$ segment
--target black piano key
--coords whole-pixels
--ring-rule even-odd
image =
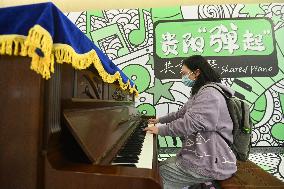
[[[138,157],[136,158],[129,158],[122,157],[118,158],[115,158],[113,161],[113,163],[138,163]]]
[[[123,146],[126,146],[132,143],[140,143],[144,141],[144,138],[135,138],[137,139],[132,139],[127,141],[127,143]]]
[[[137,149],[135,150],[122,150],[120,153],[121,155],[126,154],[126,155],[129,154],[135,154],[139,155],[141,153],[141,149]]]
[[[127,157],[131,158],[135,158],[139,159],[138,156],[139,155],[131,154],[126,154],[122,156],[121,155],[117,155],[115,158],[115,159],[120,157],[124,157],[127,158]]]
[[[141,152],[141,150],[133,151],[132,151],[125,150],[121,151],[117,154],[121,156],[126,156],[130,154],[137,155],[139,155]]]
[[[124,148],[119,151],[122,152],[140,152],[141,150],[141,148],[137,147],[132,148],[134,147],[130,148]]]
[[[121,149],[121,152],[137,152],[137,153],[141,151],[141,148],[135,148],[137,147],[133,148],[127,148]]]
[[[142,146],[144,141],[140,141],[142,142],[134,142],[128,143],[128,144],[123,146],[122,148],[128,148],[141,147]]]
[[[119,156],[127,156],[131,154],[134,155],[139,155],[141,153],[141,149],[136,149],[138,150],[123,150],[118,153]]]
[[[134,158],[139,159],[139,154],[137,155],[135,154],[129,155],[125,154],[127,155],[120,155],[116,157],[115,157],[114,161],[116,158],[122,157],[120,158]]]
[[[135,164],[127,163],[119,163],[114,165],[119,166],[123,166],[132,167],[136,167],[136,165]]]

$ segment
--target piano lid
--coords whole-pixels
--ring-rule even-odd
[[[41,74],[44,79],[49,79],[54,71],[54,62],[59,63],[66,63],[70,64],[76,69],[85,69],[92,65],[97,69],[104,82],[111,83],[117,81],[122,89],[139,95],[134,83],[107,57],[75,24],[73,24],[54,4],[50,3],[44,3],[20,6],[4,8],[0,8],[0,42],[1,50],[0,55],[28,56],[32,58],[31,65],[31,69]]]
[[[73,136],[90,161],[94,164],[98,164],[103,162],[105,157],[109,155],[113,148],[119,148],[120,143],[123,143],[133,130],[139,119],[129,119],[129,111],[128,107],[112,107],[108,108],[91,109],[75,110],[65,110],[63,114],[65,123]]]

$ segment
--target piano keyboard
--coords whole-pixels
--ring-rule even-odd
[[[111,164],[114,165],[128,166],[140,168],[145,168],[152,169],[153,155],[153,135],[149,133],[146,133],[143,129],[148,126],[146,122],[142,122],[136,129],[126,142],[122,147],[115,158],[113,160]]]

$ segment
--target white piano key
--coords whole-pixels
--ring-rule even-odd
[[[138,163],[136,163],[136,167],[139,168],[145,168],[152,169],[153,155],[153,134],[151,134],[147,132],[145,136],[145,137],[142,148],[141,153],[138,157],[139,157]],[[150,127],[154,125],[150,124],[148,126]]]

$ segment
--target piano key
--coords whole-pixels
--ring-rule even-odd
[[[153,149],[153,135],[145,132],[143,129],[148,126],[146,121],[144,121],[137,127],[133,133],[129,138],[125,144],[118,153],[118,154],[114,159],[112,162],[112,165],[120,165],[127,166],[129,163],[132,167],[132,163],[135,163],[136,167],[139,168],[147,168],[152,169]]]
[[[138,158],[139,160],[138,155],[133,155],[135,156],[119,156],[115,157],[115,159],[111,162],[115,163],[120,162],[118,161],[126,159],[133,160],[138,160]]]
[[[149,133],[146,133],[146,134],[143,145],[141,153],[138,157],[139,157],[139,160],[137,164],[136,162],[136,167],[139,168],[145,168],[152,169],[153,155],[153,135]]]
[[[137,149],[133,150],[124,150],[118,154],[122,156],[124,155],[131,154],[137,154],[137,155],[141,153],[141,149]]]
[[[124,157],[118,157],[120,158],[116,158],[113,162],[114,163],[138,163],[138,157],[134,158],[132,158],[126,157],[128,158]]]
[[[142,145],[144,140],[145,133],[143,130],[144,126],[143,121],[134,131],[133,133],[126,142],[121,148],[116,157],[117,158],[114,158],[113,162],[117,161],[118,158],[130,158],[130,159],[134,157],[138,158],[138,156],[141,152]]]
[[[138,156],[141,152],[137,153],[135,153],[129,154],[131,153],[119,154],[119,155],[115,157],[113,161],[117,160],[115,159],[118,158],[123,157],[128,158],[126,157],[133,158],[133,157],[136,158],[134,157],[138,158]]]
[[[119,166],[123,166],[132,167],[136,167],[136,165],[135,164],[127,163],[112,163],[112,165]]]

